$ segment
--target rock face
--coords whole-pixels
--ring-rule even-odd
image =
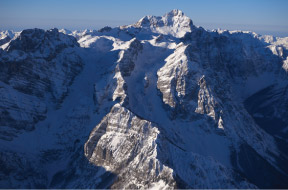
[[[11,39],[20,34],[18,33],[20,32],[16,32],[9,30],[5,31],[0,31],[0,48],[1,46],[5,47],[7,43],[11,41]]]
[[[179,10],[174,10],[161,17],[151,16],[144,17],[134,24],[115,28],[106,27],[100,30],[71,31],[54,29],[46,31],[39,29],[25,30],[5,41],[0,50],[0,113],[0,142],[1,148],[0,161],[0,187],[5,188],[118,188],[141,189],[152,188],[162,189],[185,188],[288,188],[288,172],[288,127],[288,92],[287,67],[288,46],[287,39],[268,36],[262,36],[249,32],[216,30],[209,32],[200,27],[194,26],[192,21]]]
[[[177,37],[182,37],[188,32],[190,32],[195,28],[192,21],[189,17],[185,16],[183,12],[179,10],[172,10],[172,11],[168,13],[161,17],[151,16],[146,16],[141,19],[135,24],[131,26],[127,26],[129,27],[133,27],[138,28],[142,30],[148,30],[148,32],[151,32],[163,34],[167,35],[168,34]]]
[[[75,49],[79,46],[75,38],[59,33],[57,29],[46,31],[39,29],[29,29],[21,32],[19,36],[12,40],[6,48],[0,52],[1,71],[0,75],[1,85],[0,91],[1,101],[1,119],[0,123],[1,129],[1,134],[0,138],[11,140],[17,133],[23,130],[28,131],[33,130],[35,124],[39,121],[45,119],[48,107],[54,104],[47,105],[47,101],[53,102],[56,106],[60,106],[61,102],[68,92],[69,87],[72,83],[75,76],[80,73],[83,65],[81,58],[75,53]]]
[[[162,181],[166,188],[170,187],[171,188],[175,186],[175,183],[172,176],[173,170],[164,165],[157,158],[157,144],[156,142],[159,131],[155,125],[148,121],[141,119],[119,104],[116,104],[91,133],[89,138],[85,145],[85,156],[93,163],[98,163],[107,170],[117,174],[118,178],[117,182],[112,185],[112,188],[134,188],[149,188],[153,187],[154,183],[158,183]]]

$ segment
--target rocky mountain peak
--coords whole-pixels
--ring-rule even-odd
[[[39,29],[24,30],[0,47],[0,164],[0,188],[40,188],[143,189],[242,188],[288,188],[288,144],[285,140],[288,136],[288,82],[287,78],[288,58],[288,38],[261,37],[253,33],[234,31],[208,31],[200,27],[195,27],[189,17],[179,10],[173,10],[163,16],[145,16],[136,24],[113,28],[106,27],[100,30],[70,31],[53,29],[47,31]],[[81,45],[78,49],[75,37]]]
[[[142,18],[135,24],[133,26],[137,28],[151,29],[152,31],[153,32],[163,34],[169,34],[175,37],[183,37],[187,32],[191,32],[195,27],[191,19],[185,15],[182,11],[176,9],[167,13],[163,16],[162,17],[156,16],[146,16]]]
[[[177,17],[175,16],[180,17],[184,17],[185,15],[182,11],[177,9],[173,9],[173,10],[165,14],[165,16],[172,17]]]
[[[18,37],[9,44],[5,49],[6,51],[10,52],[14,50],[23,51],[27,52],[28,53],[33,53],[37,52],[41,54],[41,55],[45,57],[49,57],[52,54],[59,52],[65,48],[72,47],[78,47],[79,45],[75,38],[71,36],[66,35],[60,32],[56,28],[45,31],[46,30],[34,28],[36,29],[31,29],[23,30]]]

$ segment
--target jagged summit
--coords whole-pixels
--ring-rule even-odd
[[[72,31],[64,28],[62,29],[60,29],[59,32],[61,32],[65,34],[69,34],[67,35],[72,34]]]
[[[11,41],[5,49],[6,51],[10,52],[16,50],[20,51],[33,52],[33,53],[37,52],[46,57],[57,54],[58,53],[63,49],[69,47],[78,47],[79,45],[75,38],[71,36],[63,34],[62,32],[59,32],[57,28],[51,29],[46,31],[42,29],[34,28],[36,29],[27,29],[22,31],[15,39]]]
[[[169,12],[164,15],[175,16],[183,16],[186,14],[182,13],[184,12],[178,9],[174,9]]]
[[[2,35],[4,40],[0,50],[0,164],[0,188],[41,188],[142,189],[243,188],[288,188],[288,144],[285,140],[288,136],[288,82],[287,78],[288,58],[288,46],[287,39],[264,38],[248,33],[209,31],[194,26],[191,20],[181,10],[173,10],[162,16],[145,16],[135,24],[116,28],[105,27],[99,31],[93,30],[72,31],[52,29],[47,31],[39,29],[24,30],[11,39],[7,37],[8,32]]]
[[[183,17],[185,17],[191,20],[192,23],[192,20],[185,15],[182,11],[177,9],[173,9],[173,10],[167,13],[162,17],[165,17],[170,18],[170,19],[178,17],[178,18]]]
[[[9,42],[12,38],[15,38],[13,37],[19,33],[17,32],[15,32],[11,30],[8,30],[4,31],[0,31],[0,47],[5,44]]]
[[[135,24],[129,26],[133,26],[137,28],[151,29],[152,33],[153,32],[164,34],[169,34],[175,37],[183,37],[187,32],[191,32],[195,27],[193,24],[192,20],[188,17],[181,11],[176,9],[175,9],[162,16],[163,17],[155,16],[146,16],[142,18]]]

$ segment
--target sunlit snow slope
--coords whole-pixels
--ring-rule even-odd
[[[125,188],[129,189],[148,188],[164,189],[177,188],[288,188],[288,63],[288,39],[269,36],[262,36],[249,32],[219,30],[207,31],[203,28],[194,26],[192,20],[179,10],[173,10],[163,16],[145,16],[134,24],[113,28],[105,27],[98,31],[94,30],[74,31],[53,29],[45,31],[40,29],[28,29],[21,32],[0,31],[0,188]]]

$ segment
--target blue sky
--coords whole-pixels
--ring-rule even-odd
[[[271,34],[279,36],[288,36],[288,0],[193,0],[135,0],[57,0],[0,0],[0,29],[11,29],[18,30],[37,27],[47,29],[54,27],[72,29],[98,29],[104,26],[116,26],[134,23],[142,17],[146,15],[153,15],[160,16],[173,9],[179,9],[192,19],[194,24],[209,29],[217,28],[228,29],[236,29],[256,31],[261,34]]]

